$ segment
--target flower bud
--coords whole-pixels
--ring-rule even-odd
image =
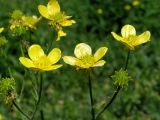
[[[112,77],[113,81],[114,79],[114,84],[118,85],[119,86],[129,85],[128,84],[128,83],[131,78],[128,74],[126,70],[120,69],[120,70],[115,72],[115,73]]]

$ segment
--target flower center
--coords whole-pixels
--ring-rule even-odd
[[[84,55],[86,56],[82,56],[82,57],[78,59],[81,60],[77,63],[78,65],[79,66],[84,68],[88,68],[94,65],[95,61],[93,56],[91,55]]]
[[[124,38],[124,42],[128,45],[129,48],[134,48],[136,40],[137,40],[137,36],[131,35],[127,36],[129,37]]]
[[[48,60],[47,56],[43,56],[39,57],[36,61],[33,61],[34,65],[38,68],[44,68],[51,65],[51,63],[49,59]]]

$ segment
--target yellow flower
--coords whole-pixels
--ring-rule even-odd
[[[135,49],[136,48],[134,47],[147,42],[150,41],[150,32],[148,31],[146,31],[139,35],[136,35],[136,31],[134,27],[130,25],[126,25],[122,27],[121,32],[122,36],[117,35],[115,32],[111,32],[111,33],[115,39],[123,43],[128,49],[133,50]]]
[[[41,18],[36,17],[38,16],[32,15],[34,16],[22,16],[21,20],[22,18],[22,22],[23,26],[28,27],[26,28],[36,29],[36,26],[35,26]]]
[[[62,65],[60,64],[56,64],[55,66],[55,63],[57,63],[61,57],[61,53],[60,49],[56,48],[52,49],[50,53],[47,55],[46,55],[41,47],[42,46],[40,46],[36,44],[32,45],[28,50],[28,54],[30,58],[31,59],[24,57],[20,57],[19,59],[22,64],[23,65],[28,68],[34,69],[42,71],[48,71],[60,68]]]
[[[47,5],[48,6],[40,5],[39,4],[38,9],[41,15],[47,19],[51,20],[50,21],[49,24],[54,27],[57,32],[62,31],[62,27],[70,26],[75,23],[76,23],[75,21],[70,18],[73,16],[69,16],[65,15],[65,13],[60,11],[60,7],[58,1],[56,0],[50,0]],[[60,40],[61,35],[57,34],[59,35],[58,36],[57,41]],[[66,36],[66,35],[67,34],[63,32],[63,33],[66,34],[61,36]]]
[[[140,5],[140,1],[138,0],[133,0],[133,4],[132,2],[133,6],[137,6]]]
[[[2,26],[0,29],[0,33],[3,32],[4,28]]]
[[[56,0],[50,0],[47,5],[48,6],[40,5],[39,4],[38,9],[41,15],[46,18],[50,20],[55,20],[56,16],[61,13],[60,11],[60,7],[58,1]]]
[[[91,67],[95,67],[102,66],[106,63],[105,62],[104,60],[100,60],[105,54],[107,52],[108,48],[104,47],[99,48],[93,56],[92,54],[92,50],[90,46],[84,43],[82,43],[78,44],[75,48],[74,53],[76,57],[68,56],[64,56],[63,58],[64,62],[73,66],[75,66],[80,69],[87,69]]]

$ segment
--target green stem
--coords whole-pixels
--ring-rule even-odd
[[[30,44],[32,40],[32,32],[33,31],[29,30],[29,40]]]
[[[19,112],[29,120],[31,120],[31,118],[24,112],[23,111],[16,103],[14,100],[13,102],[12,102],[15,107],[16,107]]]
[[[31,78],[31,82],[32,82],[33,93],[32,94],[33,94],[33,96],[36,101],[38,99],[38,94],[37,92],[39,87],[38,87],[38,80],[39,80],[37,76],[38,76],[38,73],[37,72],[36,75]],[[30,72],[30,77],[32,74],[31,74],[32,72]],[[33,78],[33,77],[35,77]],[[36,78],[34,79],[34,78]],[[36,79],[36,80],[35,80]]]
[[[40,110],[40,112],[41,120],[45,120],[44,117],[44,115],[43,110]]]
[[[24,78],[22,80],[22,85],[21,90],[19,96],[20,101],[24,90],[25,83],[25,79],[27,75],[27,70],[25,70]]]
[[[38,99],[34,110],[32,115],[31,120],[34,120],[35,115],[38,109],[39,104],[41,100],[42,90],[43,83],[42,82],[42,76],[40,74],[40,86],[39,90]]]
[[[19,43],[20,47],[21,55],[24,56],[24,51],[22,45],[22,41]]]
[[[88,71],[88,83],[90,96],[91,108],[91,110],[92,120],[95,120],[95,114],[94,103],[92,91],[92,83],[91,78],[90,71]]]
[[[127,70],[129,60],[130,54],[130,50],[128,50],[126,61],[126,62],[124,70]]]
[[[117,89],[110,100],[108,104],[106,104],[104,108],[97,114],[96,119],[97,120],[102,114],[113,102],[121,89],[121,86],[118,86]],[[130,54],[130,50],[128,50],[127,55],[126,61],[125,65],[124,70],[126,70],[128,66],[129,58]]]

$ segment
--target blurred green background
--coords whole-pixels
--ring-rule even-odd
[[[19,43],[22,39],[26,57],[27,55],[27,51],[26,47],[35,43],[41,45],[45,49],[46,45],[50,43],[50,41],[54,40],[53,47],[59,47],[62,51],[63,55],[73,55],[74,48],[78,43],[83,42],[87,43],[92,47],[94,53],[100,46],[107,46],[109,49],[104,58],[107,62],[104,67],[94,69],[94,74],[92,75],[93,83],[94,98],[98,106],[95,112],[98,112],[105,100],[109,100],[116,88],[113,81],[107,77],[115,70],[118,70],[123,67],[127,52],[122,44],[118,42],[111,36],[110,32],[113,31],[120,33],[121,27],[126,24],[130,24],[136,27],[137,35],[147,30],[151,31],[151,42],[148,43],[139,47],[133,52],[131,54],[128,67],[128,71],[132,79],[127,87],[123,88],[110,108],[102,115],[101,120],[160,120],[160,42],[160,4],[159,0],[139,0],[139,4],[135,5],[133,0],[60,0],[61,10],[66,12],[67,15],[73,16],[77,23],[70,27],[64,29],[68,34],[66,37],[62,38],[60,42],[55,41],[56,37],[52,28],[48,27],[48,21],[44,18],[38,23],[37,28],[32,35],[32,41],[28,41],[28,37],[19,38],[11,36],[8,32],[8,25],[10,18],[10,14],[16,9],[22,10],[26,15],[36,15],[40,16],[37,7],[40,3],[46,5],[48,1],[46,0],[28,0],[24,1],[20,0],[0,0],[0,26],[5,27],[5,31],[1,34],[7,37],[8,43],[1,49],[0,62],[0,71],[1,77],[10,77],[11,74],[16,80],[17,102],[26,112],[31,113],[35,102],[31,79],[34,79],[34,73],[30,72],[21,65],[18,60],[21,55]],[[65,65],[63,67],[57,70],[49,72],[45,72],[43,78],[44,87],[43,88],[43,95],[40,107],[40,109],[44,111],[45,120],[90,120],[90,107],[89,93],[87,85],[87,78],[82,71],[77,71],[72,67],[66,64],[61,60],[60,62]],[[0,106],[0,112],[5,120],[25,120],[15,108],[10,106],[4,105],[1,99]],[[20,92],[23,85],[25,86],[21,97],[19,97]],[[39,120],[39,111],[36,115],[36,120]],[[27,73],[25,77],[24,76],[25,70]]]

